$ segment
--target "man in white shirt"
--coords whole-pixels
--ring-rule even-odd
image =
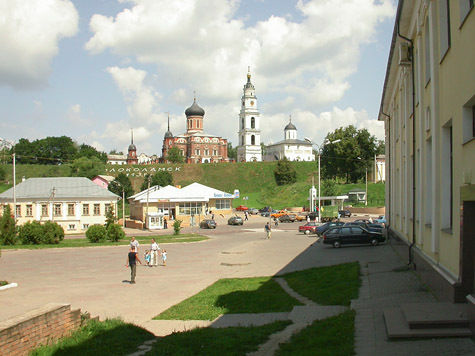
[[[136,253],[138,253],[138,249],[139,243],[135,238],[136,237],[132,237],[130,243],[130,247],[133,248]]]
[[[160,248],[158,244],[156,243],[155,239],[152,239],[151,250],[150,252],[151,256],[150,262],[150,266],[158,266],[158,255]]]

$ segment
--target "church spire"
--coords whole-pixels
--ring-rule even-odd
[[[131,144],[133,144],[133,130],[131,127]]]

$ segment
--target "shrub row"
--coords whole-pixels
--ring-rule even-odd
[[[103,241],[107,239],[114,242],[118,241],[125,238],[125,234],[121,226],[118,224],[111,223],[113,224],[109,224],[107,228],[102,225],[94,225],[90,226],[86,232],[86,236],[90,242],[94,243]]]
[[[47,221],[42,224],[36,220],[31,222],[27,222],[23,225],[18,228],[18,237],[23,244],[57,244],[64,239],[64,231],[62,227],[58,224],[54,222]]]

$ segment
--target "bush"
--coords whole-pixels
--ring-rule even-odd
[[[174,235],[178,235],[180,234],[181,226],[182,221],[180,220],[175,220],[173,225],[174,231]]]
[[[119,224],[110,224],[107,228],[107,238],[112,241],[115,242],[125,238],[125,234],[122,228]]]
[[[91,225],[86,232],[86,236],[90,242],[94,243],[99,242],[105,240],[107,236],[107,232],[104,226],[100,225]]]
[[[3,214],[0,220],[0,243],[4,245],[15,245],[17,237],[16,234],[16,226],[15,221],[11,213],[10,205],[9,207],[8,203],[4,208]]]
[[[54,222],[48,221],[46,221],[43,225],[43,235],[42,242],[46,244],[57,244],[64,239],[64,231],[62,227],[58,224]]]
[[[37,221],[28,222],[23,225],[19,227],[19,231],[18,236],[22,244],[38,244],[42,243],[43,236],[44,232],[43,226]]]

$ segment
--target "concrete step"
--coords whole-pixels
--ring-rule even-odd
[[[446,302],[448,303],[410,303],[401,305],[401,309],[408,324],[410,329],[429,328],[468,328],[470,324],[467,307],[467,304],[457,304]]]
[[[402,311],[400,308],[391,308],[383,311],[383,315],[385,321],[388,338],[393,339],[418,338],[431,338],[454,337],[471,337],[473,332],[468,328],[434,328],[414,329],[410,329]]]

